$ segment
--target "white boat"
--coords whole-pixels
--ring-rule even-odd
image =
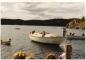
[[[57,34],[46,33],[43,37],[43,34],[38,32],[39,33],[36,32],[34,33],[29,33],[29,36],[30,40],[34,41],[35,42],[43,43],[56,44],[61,44],[64,40],[64,38],[60,36],[55,35]]]

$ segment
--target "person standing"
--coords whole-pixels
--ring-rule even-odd
[[[63,37],[67,36],[66,35],[66,31],[67,32],[65,27],[63,27]]]

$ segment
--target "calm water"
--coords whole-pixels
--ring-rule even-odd
[[[2,25],[1,28],[1,38],[2,40],[6,40],[7,41],[10,37],[12,39],[11,46],[9,46],[1,45],[1,58],[4,59],[12,58],[12,55],[19,50],[22,50],[26,52],[31,53],[33,54],[35,58],[44,58],[47,54],[51,52],[57,54],[58,55],[62,53],[64,51],[57,45],[50,45],[38,44],[30,41],[29,36],[28,35],[30,31],[34,30],[39,31],[44,31],[42,30],[49,32],[57,34],[61,36],[63,36],[63,28],[61,27],[55,27],[41,26],[26,26],[12,25]],[[84,59],[85,57],[85,40],[72,40],[70,41],[73,47],[73,51],[72,58]],[[75,34],[77,35],[81,35],[81,33],[86,33],[84,31],[78,30],[72,30],[68,29],[68,33],[67,33],[68,35],[70,31],[73,32],[77,33]],[[21,28],[19,30],[15,29],[17,28]]]

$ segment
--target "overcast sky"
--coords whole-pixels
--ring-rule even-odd
[[[23,2],[25,3],[17,2],[4,2],[2,3],[1,4],[1,10],[0,8],[1,13],[1,17],[4,18],[19,19],[29,20],[30,19],[42,19],[43,21],[43,19],[58,18],[80,18],[85,15],[85,7],[83,3],[78,3],[72,2],[74,3],[69,2],[71,3],[66,2],[62,3],[58,2]]]

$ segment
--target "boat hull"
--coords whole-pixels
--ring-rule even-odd
[[[35,42],[43,43],[54,44],[61,44],[64,40],[64,38],[62,37],[39,37],[33,36],[29,36],[30,40],[34,41]]]

